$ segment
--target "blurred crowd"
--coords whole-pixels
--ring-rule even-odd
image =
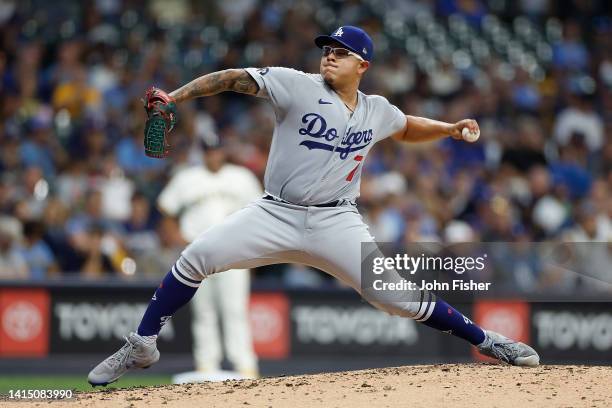
[[[151,84],[170,91],[197,76],[220,69],[253,66],[286,66],[317,73],[320,54],[312,38],[344,24],[362,25],[375,40],[375,59],[360,88],[365,92],[384,95],[407,114],[454,122],[464,118],[477,118],[483,131],[480,141],[472,145],[448,139],[438,143],[400,145],[388,139],[376,145],[365,163],[359,207],[377,240],[396,243],[486,241],[520,242],[543,241],[610,242],[612,235],[612,22],[609,2],[592,0],[511,2],[467,0],[411,1],[404,0],[332,1],[249,0],[224,1],[154,0],[149,1],[109,0],[52,2],[4,0],[0,6],[0,279],[41,279],[67,275],[93,278],[114,275],[127,278],[162,277],[185,245],[176,220],[158,212],[156,198],[176,169],[202,163],[199,139],[214,134],[223,139],[230,161],[248,167],[262,180],[274,122],[270,107],[258,99],[230,93],[202,99],[180,106],[178,128],[171,133],[172,155],[164,160],[146,158],[142,145],[145,115],[140,98]],[[319,276],[305,279],[297,266],[270,275],[278,281],[316,285],[328,282]],[[530,286],[555,285],[554,280],[541,278],[534,265]],[[609,249],[603,252],[604,265],[611,266]],[[463,41],[468,41],[476,47],[462,50]],[[512,45],[507,49],[496,47],[500,42]],[[538,51],[528,54],[530,42]]]

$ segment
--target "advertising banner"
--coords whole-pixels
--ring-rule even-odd
[[[80,290],[60,289],[51,289],[50,328],[51,326],[50,347],[51,353],[99,353],[112,352],[125,343],[124,336],[136,329],[154,291],[154,288],[132,288],[125,290],[89,288]],[[191,315],[189,307],[185,307],[164,325],[158,340],[161,348],[168,352],[180,353],[190,351],[192,342],[190,329]]]
[[[440,350],[441,342],[445,341],[447,336],[443,336],[424,326],[420,325],[413,320],[390,315],[374,308],[359,298],[356,294],[343,292],[312,295],[306,293],[292,295],[291,302],[292,355],[376,355],[429,356],[434,355]]]
[[[533,346],[539,351],[544,362],[590,362],[608,365],[612,364],[612,308],[610,303],[560,303],[554,304],[548,303],[532,304],[532,313],[531,326]]]
[[[472,357],[481,361],[481,356],[466,343],[449,335],[442,334],[411,319],[392,316],[373,307],[349,290],[314,291],[310,290],[266,291],[253,291],[250,302],[250,320],[255,351],[261,359],[278,359],[326,356],[348,357],[371,356],[391,357],[398,356],[424,360],[465,361]],[[111,286],[86,284],[63,287],[58,285],[46,288],[8,287],[0,288],[0,358],[34,358],[54,354],[109,353],[124,345],[124,336],[136,329],[155,288],[149,285]],[[477,299],[474,303],[466,302],[453,304],[481,326],[530,344],[540,353],[543,363],[561,363],[612,364],[612,310],[607,302],[536,301],[513,298]],[[159,346],[165,353],[192,353],[191,307],[183,307],[165,326],[160,333]]]

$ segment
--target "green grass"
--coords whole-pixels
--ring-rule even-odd
[[[68,389],[82,391],[88,391],[115,388],[125,388],[129,387],[167,384],[171,384],[171,377],[159,375],[143,376],[126,376],[106,387],[100,387],[92,388],[90,384],[86,381],[86,376],[66,375],[42,376],[33,376],[17,375],[15,376],[0,376],[0,394],[6,395],[11,390],[22,390],[49,389],[53,390]]]

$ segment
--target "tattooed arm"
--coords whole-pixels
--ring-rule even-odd
[[[214,95],[226,91],[230,91],[247,94],[254,95],[259,91],[259,87],[254,79],[243,69],[228,69],[201,76],[176,90],[170,93],[177,103],[199,97]]]

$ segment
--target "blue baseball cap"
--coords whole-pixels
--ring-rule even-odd
[[[367,33],[360,28],[353,26],[341,26],[334,31],[331,35],[321,35],[315,38],[314,43],[320,48],[333,42],[337,42],[343,45],[348,49],[361,56],[365,60],[370,62],[373,57],[373,42]]]

